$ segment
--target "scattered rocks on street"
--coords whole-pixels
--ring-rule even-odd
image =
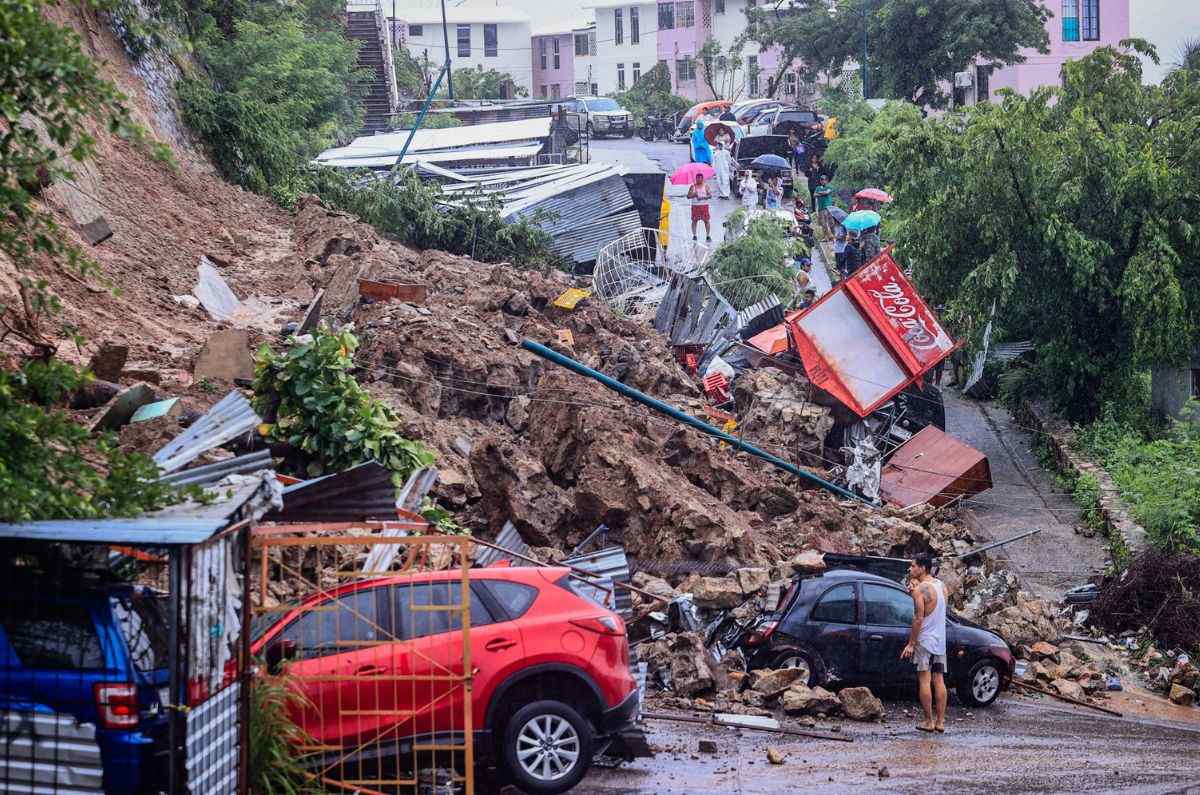
[[[838,694],[844,714],[849,719],[859,721],[874,721],[882,719],[885,713],[882,701],[878,698],[866,687],[851,687],[842,689]]]

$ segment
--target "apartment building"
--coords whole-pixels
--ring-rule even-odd
[[[451,62],[454,70],[471,67],[480,67],[510,74],[515,84],[534,96],[533,66],[530,56],[532,35],[530,18],[520,10],[476,1],[455,6],[448,3],[446,9]],[[440,5],[425,4],[406,7],[396,21],[397,41],[418,59],[427,54],[431,61],[439,63],[444,59],[445,49]]]
[[[543,29],[532,36],[532,81],[534,97],[557,99],[573,95],[575,80],[574,37],[571,28],[557,29]]]
[[[598,82],[597,39],[595,22],[572,30],[573,42],[574,86],[573,94],[577,96],[592,95],[598,95]]]
[[[584,10],[592,10],[595,15],[595,55],[590,57],[593,77],[589,81],[600,95],[628,89],[646,71],[652,68],[658,60],[658,48],[657,3],[608,0],[590,0],[584,4]]]

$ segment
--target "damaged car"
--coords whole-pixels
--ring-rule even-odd
[[[795,581],[775,614],[744,639],[744,650],[751,669],[800,668],[806,670],[808,686],[863,685],[874,688],[911,686],[916,682],[915,665],[899,657],[909,638],[914,609],[912,596],[894,580],[860,571],[838,569]],[[998,635],[949,612],[947,616],[947,684],[967,706],[987,706],[1011,683],[1016,660],[1008,644]]]

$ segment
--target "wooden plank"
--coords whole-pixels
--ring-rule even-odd
[[[408,284],[389,282],[381,282],[360,278],[357,283],[360,296],[379,301],[398,300],[410,303],[423,303],[428,299],[429,286],[424,284]]]

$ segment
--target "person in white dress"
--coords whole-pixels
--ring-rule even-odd
[[[730,198],[732,171],[732,161],[730,153],[725,143],[719,141],[713,154],[713,164],[719,197],[725,199]]]

